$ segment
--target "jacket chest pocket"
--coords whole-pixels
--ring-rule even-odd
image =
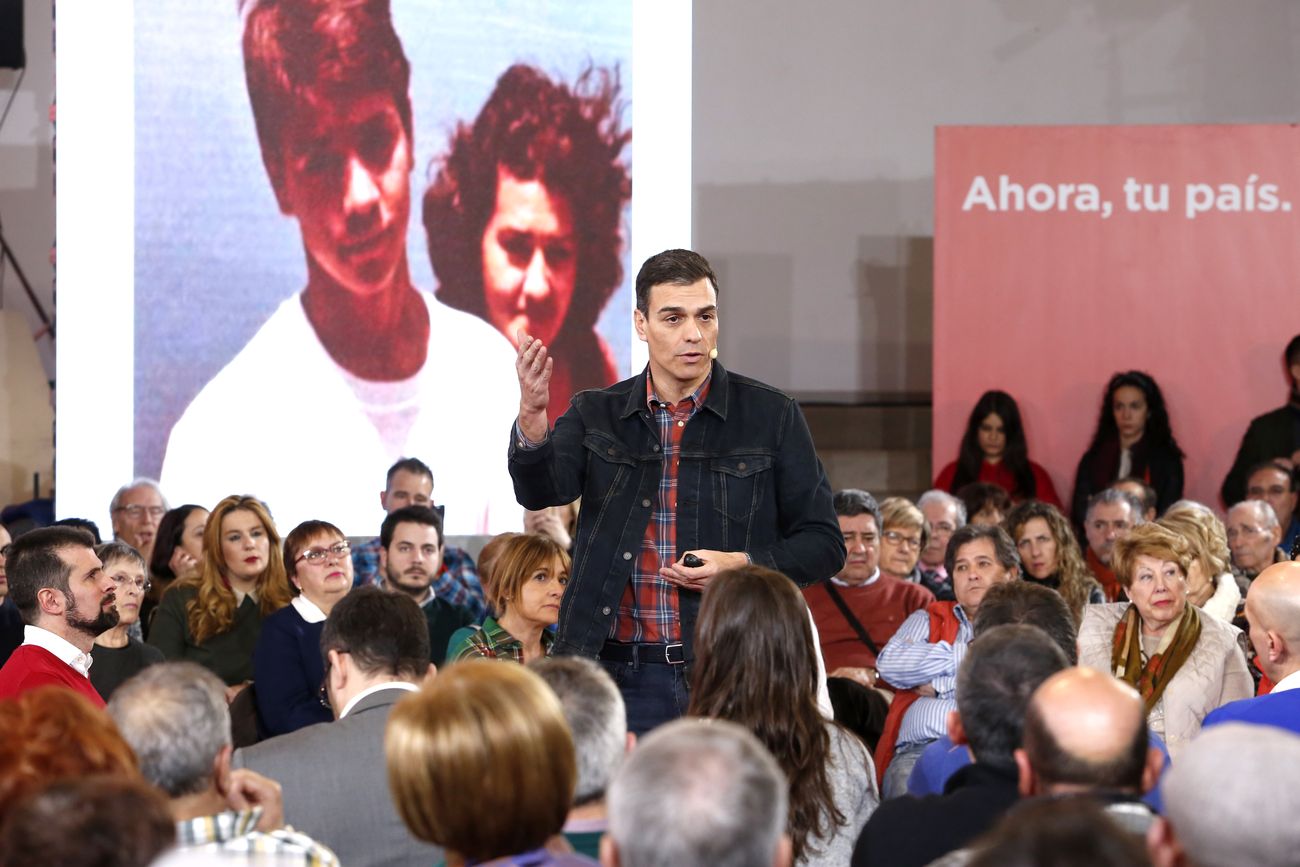
[[[773,461],[771,455],[757,454],[746,454],[714,458],[709,461],[710,476],[712,480],[715,509],[730,519],[748,527],[750,518],[758,508],[771,481]]]
[[[584,437],[583,444],[586,451],[586,482],[583,489],[588,492],[600,492],[601,501],[606,501],[618,495],[628,484],[628,479],[637,462],[630,452],[621,443],[606,435],[598,433],[589,433]]]

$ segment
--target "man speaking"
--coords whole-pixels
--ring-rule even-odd
[[[687,669],[693,658],[692,635],[703,588],[721,570],[751,562],[781,571],[803,587],[825,579],[842,569],[846,551],[833,508],[830,488],[801,411],[793,399],[771,387],[729,372],[717,361],[718,293],[716,278],[706,259],[688,250],[669,250],[647,259],[637,276],[634,322],[638,337],[648,345],[649,365],[640,375],[604,389],[580,391],[550,431],[546,417],[553,361],[542,343],[521,333],[516,364],[520,388],[520,407],[508,463],[519,503],[532,510],[582,499],[570,580],[562,606],[555,652],[598,658],[618,683],[626,702],[630,729],[638,734],[683,714],[687,705]]]

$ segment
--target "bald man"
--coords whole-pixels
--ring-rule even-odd
[[[1156,784],[1165,760],[1160,750],[1150,745],[1142,701],[1137,691],[1124,682],[1092,669],[1073,667],[1052,675],[1035,690],[1027,708],[1022,748],[1015,751],[1022,797],[1086,795],[1103,801],[1109,815],[1132,833],[1145,834],[1155,815],[1139,798]]]
[[[1300,735],[1300,562],[1289,561],[1271,565],[1259,574],[1249,588],[1245,609],[1250,626],[1249,636],[1256,653],[1256,665],[1276,684],[1269,694],[1229,703],[1210,713],[1203,722],[1206,727],[1232,721],[1275,726]]]

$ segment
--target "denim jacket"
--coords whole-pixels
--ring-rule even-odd
[[[678,471],[677,554],[696,549],[747,552],[753,563],[781,571],[803,587],[837,574],[845,561],[845,546],[832,505],[830,487],[802,413],[794,399],[767,385],[728,372],[715,360],[709,396],[683,431]],[[555,653],[595,657],[611,632],[618,605],[634,569],[664,468],[659,438],[646,401],[646,370],[639,375],[604,389],[579,392],[540,448],[526,448],[512,436],[509,467],[518,501],[530,510],[563,504],[582,496],[570,581],[562,603]],[[701,593],[680,589],[679,606],[687,660],[693,658],[691,642]]]

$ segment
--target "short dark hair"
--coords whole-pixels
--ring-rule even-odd
[[[992,542],[996,557],[1005,570],[1020,569],[1021,563],[1015,544],[1007,533],[999,526],[993,526],[969,524],[956,530],[950,538],[945,555],[945,567],[949,575],[953,574],[956,555],[961,547],[979,539],[988,539]]]
[[[70,592],[71,566],[59,556],[61,549],[79,547],[93,550],[95,542],[89,531],[74,527],[60,526],[40,528],[21,535],[11,543],[5,560],[9,596],[17,607],[25,623],[34,624],[39,611],[36,595],[40,589],[52,588],[67,596]]]
[[[123,560],[134,563],[147,573],[147,566],[143,557],[137,549],[127,543],[115,540],[94,546],[94,552],[104,566],[116,561]]]
[[[394,463],[388,470],[386,476],[386,489],[390,487],[394,476],[399,472],[404,471],[416,475],[427,477],[433,483],[433,473],[430,467],[418,458],[412,457],[403,457]]]
[[[430,641],[427,621],[418,604],[407,594],[386,592],[376,586],[366,585],[351,591],[336,603],[325,622],[320,639],[320,655],[328,662],[328,654],[331,650],[348,653],[361,671],[368,675],[385,674],[419,679],[426,672],[430,659]]]
[[[636,307],[644,315],[649,316],[649,295],[652,288],[658,285],[672,285],[687,286],[707,277],[716,294],[719,290],[717,278],[708,261],[698,253],[683,249],[670,249],[655,255],[646,260],[639,271],[635,280]]]
[[[992,628],[972,642],[958,673],[956,695],[958,712],[973,756],[978,763],[1005,770],[1015,771],[1014,750],[1021,746],[1026,707],[1035,689],[1050,676],[1069,667],[1068,659],[1054,641],[1038,627],[1019,624],[1009,624]]]
[[[1142,493],[1139,498],[1143,511],[1144,516],[1147,510],[1153,510],[1157,508],[1158,504],[1158,495],[1154,488],[1141,478],[1134,476],[1127,476],[1111,484],[1118,485],[1121,483],[1126,483],[1138,486]]]
[[[840,517],[854,517],[864,514],[869,514],[873,516],[878,530],[882,529],[882,519],[880,507],[875,498],[865,490],[857,489],[843,489],[834,493],[832,502],[835,513]]]
[[[995,627],[1008,624],[1023,624],[1038,627],[1060,648],[1072,666],[1077,664],[1077,627],[1068,605],[1059,593],[1045,586],[1029,581],[1012,581],[993,585],[987,591],[980,604],[973,622],[973,634],[976,638]]]
[[[1023,736],[1023,747],[1036,774],[1047,785],[1061,784],[1082,785],[1097,789],[1140,792],[1145,769],[1149,743],[1146,719],[1140,719],[1130,741],[1119,754],[1104,761],[1097,761],[1073,755],[1063,748],[1050,730],[1044,718],[1039,703],[1031,700],[1026,709]]]
[[[54,521],[50,526],[69,527],[81,529],[89,533],[93,538],[95,545],[101,544],[103,540],[97,524],[93,521],[88,519],[76,517],[70,517]]]
[[[435,509],[424,506],[407,506],[389,513],[384,520],[381,526],[380,539],[382,548],[387,549],[391,546],[394,533],[398,525],[404,523],[414,523],[434,527],[437,532],[440,547],[444,545],[443,522],[441,514]]]
[[[1130,832],[1109,816],[1099,803],[1083,795],[1047,799],[1028,799],[1012,807],[995,826],[974,845],[968,867],[1090,867],[1101,864],[1111,867],[1149,867],[1150,862],[1141,836]]]
[[[1267,469],[1281,472],[1286,478],[1289,492],[1295,492],[1297,488],[1297,471],[1280,460],[1275,458],[1256,463],[1249,470],[1245,477],[1247,482],[1256,473]]]
[[[1005,515],[1010,509],[1012,504],[1007,490],[996,484],[976,481],[966,485],[956,491],[956,496],[964,503],[969,521],[988,505]]]
[[[308,542],[320,536],[332,536],[346,541],[346,536],[338,527],[326,521],[313,519],[301,523],[286,535],[283,542],[283,557],[287,578],[295,578],[297,574],[297,561],[304,551]],[[301,592],[301,588],[293,585],[295,595]]]

